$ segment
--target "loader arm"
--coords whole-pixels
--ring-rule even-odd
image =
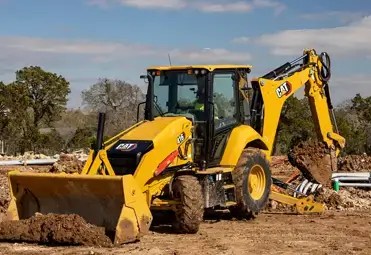
[[[318,56],[314,49],[307,49],[302,56],[289,63],[284,64],[273,71],[261,77],[252,80],[251,83],[254,90],[251,106],[251,125],[266,139],[269,152],[271,154],[283,105],[287,99],[303,86],[305,86],[304,90],[307,97],[316,131],[318,139],[325,142],[329,148],[336,150],[336,157],[345,144],[345,139],[338,134],[335,118],[334,119],[335,131],[331,119],[329,110],[333,110],[330,97],[328,82],[331,76],[330,65],[330,59],[326,53],[322,53]]]

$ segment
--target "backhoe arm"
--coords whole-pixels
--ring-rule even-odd
[[[336,150],[336,157],[345,144],[345,139],[338,134],[336,123],[334,117],[335,132],[332,124],[329,110],[333,108],[331,104],[328,82],[331,76],[330,67],[330,60],[326,52],[317,55],[314,49],[307,49],[302,56],[289,63],[283,65],[271,72],[259,78],[251,80],[251,83],[254,90],[251,106],[251,124],[268,142],[269,153],[271,154],[283,105],[287,99],[303,86],[305,86],[305,95],[307,96],[318,139],[325,142],[329,148]]]

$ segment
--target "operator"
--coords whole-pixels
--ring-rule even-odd
[[[196,93],[197,98],[194,102],[193,104],[194,110],[204,111],[204,107],[206,95],[205,90],[204,82],[199,77],[198,82],[198,86],[197,95]],[[214,106],[215,112],[214,119],[219,119],[218,116],[218,108],[216,104],[214,102]]]

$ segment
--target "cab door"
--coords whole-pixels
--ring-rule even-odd
[[[208,155],[208,167],[218,166],[222,157],[230,134],[233,129],[241,124],[240,118],[238,85],[234,78],[236,75],[235,70],[218,70],[211,75],[212,83],[210,94],[212,101],[211,111],[215,111],[210,115],[215,117],[210,119],[211,125],[209,126],[210,134],[210,139]]]

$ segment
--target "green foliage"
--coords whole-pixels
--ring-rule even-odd
[[[1,121],[2,136],[16,134],[15,140],[18,145],[16,149],[22,153],[27,150],[38,150],[44,146],[45,138],[39,131],[40,128],[50,126],[52,122],[60,119],[60,114],[64,112],[70,91],[69,86],[69,82],[63,77],[54,73],[45,71],[37,66],[30,66],[16,71],[16,80],[7,85],[0,84],[0,88],[4,98],[0,98],[2,110],[9,114],[3,114]]]
[[[352,102],[351,109],[356,111],[356,113],[360,118],[363,122],[371,122],[371,97],[363,98],[360,94],[356,94],[356,96],[350,101]]]
[[[78,128],[72,139],[69,142],[67,147],[73,150],[76,149],[85,148],[89,148],[91,144],[91,139],[92,139],[94,134],[92,128]]]
[[[345,154],[359,154],[365,152],[365,141],[366,137],[365,130],[360,127],[358,127],[349,115],[350,112],[344,109],[339,109],[336,113],[336,119],[340,134],[346,139],[346,146],[342,153]]]
[[[281,113],[280,120],[277,130],[277,134],[274,151],[275,154],[287,153],[292,146],[295,146],[298,142],[308,140],[315,138],[314,127],[309,106],[306,98],[300,100],[297,98],[292,96],[286,101],[284,105]]]
[[[94,149],[97,147],[97,141],[95,135],[93,138],[92,136],[89,140],[89,144],[93,150]],[[103,137],[103,142],[105,142],[111,138],[112,137],[106,136]]]
[[[362,98],[359,93],[355,97],[345,102],[335,110],[336,122],[340,133],[346,140],[346,146],[342,152],[342,154],[350,154],[371,153],[371,137],[370,133],[371,129],[371,97]],[[316,136],[309,106],[305,98],[301,100],[291,96],[286,102],[282,111],[280,121],[278,127],[276,141],[274,151],[275,154],[284,154],[297,143],[301,141],[316,139]]]

